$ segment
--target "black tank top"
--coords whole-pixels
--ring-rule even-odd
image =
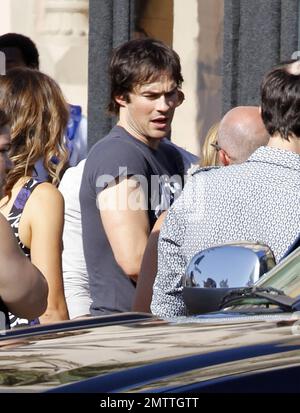
[[[19,235],[19,225],[22,214],[26,203],[33,191],[42,181],[32,178],[26,182],[19,192],[14,202],[7,218],[17,240],[20,247],[26,256],[30,259],[30,249],[25,246],[21,241]],[[9,313],[9,319],[11,328],[20,327],[28,325],[40,324],[38,319],[32,320],[23,319]]]

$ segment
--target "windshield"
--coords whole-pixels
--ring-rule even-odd
[[[299,248],[291,254],[270,271],[263,276],[256,284],[256,286],[263,287],[269,287],[271,286],[276,289],[283,290],[285,294],[293,298],[300,295],[300,248]]]

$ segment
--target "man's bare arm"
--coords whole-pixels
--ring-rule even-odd
[[[44,277],[40,272],[21,251],[13,234],[10,225],[0,212],[0,296],[10,312],[17,316],[29,319],[33,319],[41,315],[45,310],[47,306],[48,285]]]
[[[137,311],[151,313],[150,307],[151,303],[153,290],[153,286],[157,271],[157,255],[158,240],[160,232],[161,227],[165,218],[167,210],[160,215],[153,228],[149,237],[143,258],[141,267],[141,271],[138,279],[134,302],[132,309],[133,311]]]
[[[147,211],[147,206],[144,193],[139,183],[133,178],[125,178],[120,180],[115,184],[103,190],[98,196],[98,204],[103,225],[105,231],[113,252],[115,259],[118,264],[129,278],[136,280],[140,271],[142,259],[149,235],[149,221]]]

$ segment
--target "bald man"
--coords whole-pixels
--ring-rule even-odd
[[[261,86],[261,113],[264,124],[270,136],[268,144],[255,150],[245,162],[224,168],[198,169],[190,178],[180,196],[169,209],[160,233],[158,245],[158,269],[154,285],[151,309],[155,315],[168,318],[185,315],[187,311],[183,298],[181,278],[185,271],[186,266],[195,253],[215,245],[244,240],[265,243],[271,248],[277,261],[281,259],[300,233],[300,114],[299,110],[300,94],[300,61],[293,61],[274,67],[264,76]]]
[[[241,106],[232,109],[224,115],[220,123],[218,131],[218,144],[213,144],[218,152],[218,156],[219,164],[225,166],[242,163],[259,147],[267,145],[269,140],[269,135],[263,123],[260,113],[259,107],[251,106]],[[137,286],[133,308],[134,311],[150,312],[150,307],[152,296],[152,289],[157,270],[157,247],[160,230],[165,218],[166,212],[164,212],[157,221],[150,234],[144,255],[140,274],[138,279]]]
[[[249,157],[258,147],[267,145],[269,140],[269,135],[263,123],[260,112],[259,107],[253,106],[240,106],[232,109],[223,116],[218,131],[218,142],[216,146],[220,165],[226,166],[232,164],[238,164],[246,161]]]

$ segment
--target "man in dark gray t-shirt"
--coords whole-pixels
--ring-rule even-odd
[[[182,157],[176,148],[160,141],[169,134],[174,111],[183,102],[183,94],[180,89],[182,79],[179,57],[172,49],[158,41],[149,38],[129,41],[116,49],[113,55],[110,68],[111,82],[111,100],[109,110],[119,116],[119,121],[107,136],[98,142],[90,151],[84,169],[80,192],[84,252],[88,271],[92,302],[91,315],[100,315],[115,312],[130,311],[135,287],[135,282],[138,276],[144,251],[150,231],[160,213],[168,207],[179,194],[183,184],[184,167]]]

